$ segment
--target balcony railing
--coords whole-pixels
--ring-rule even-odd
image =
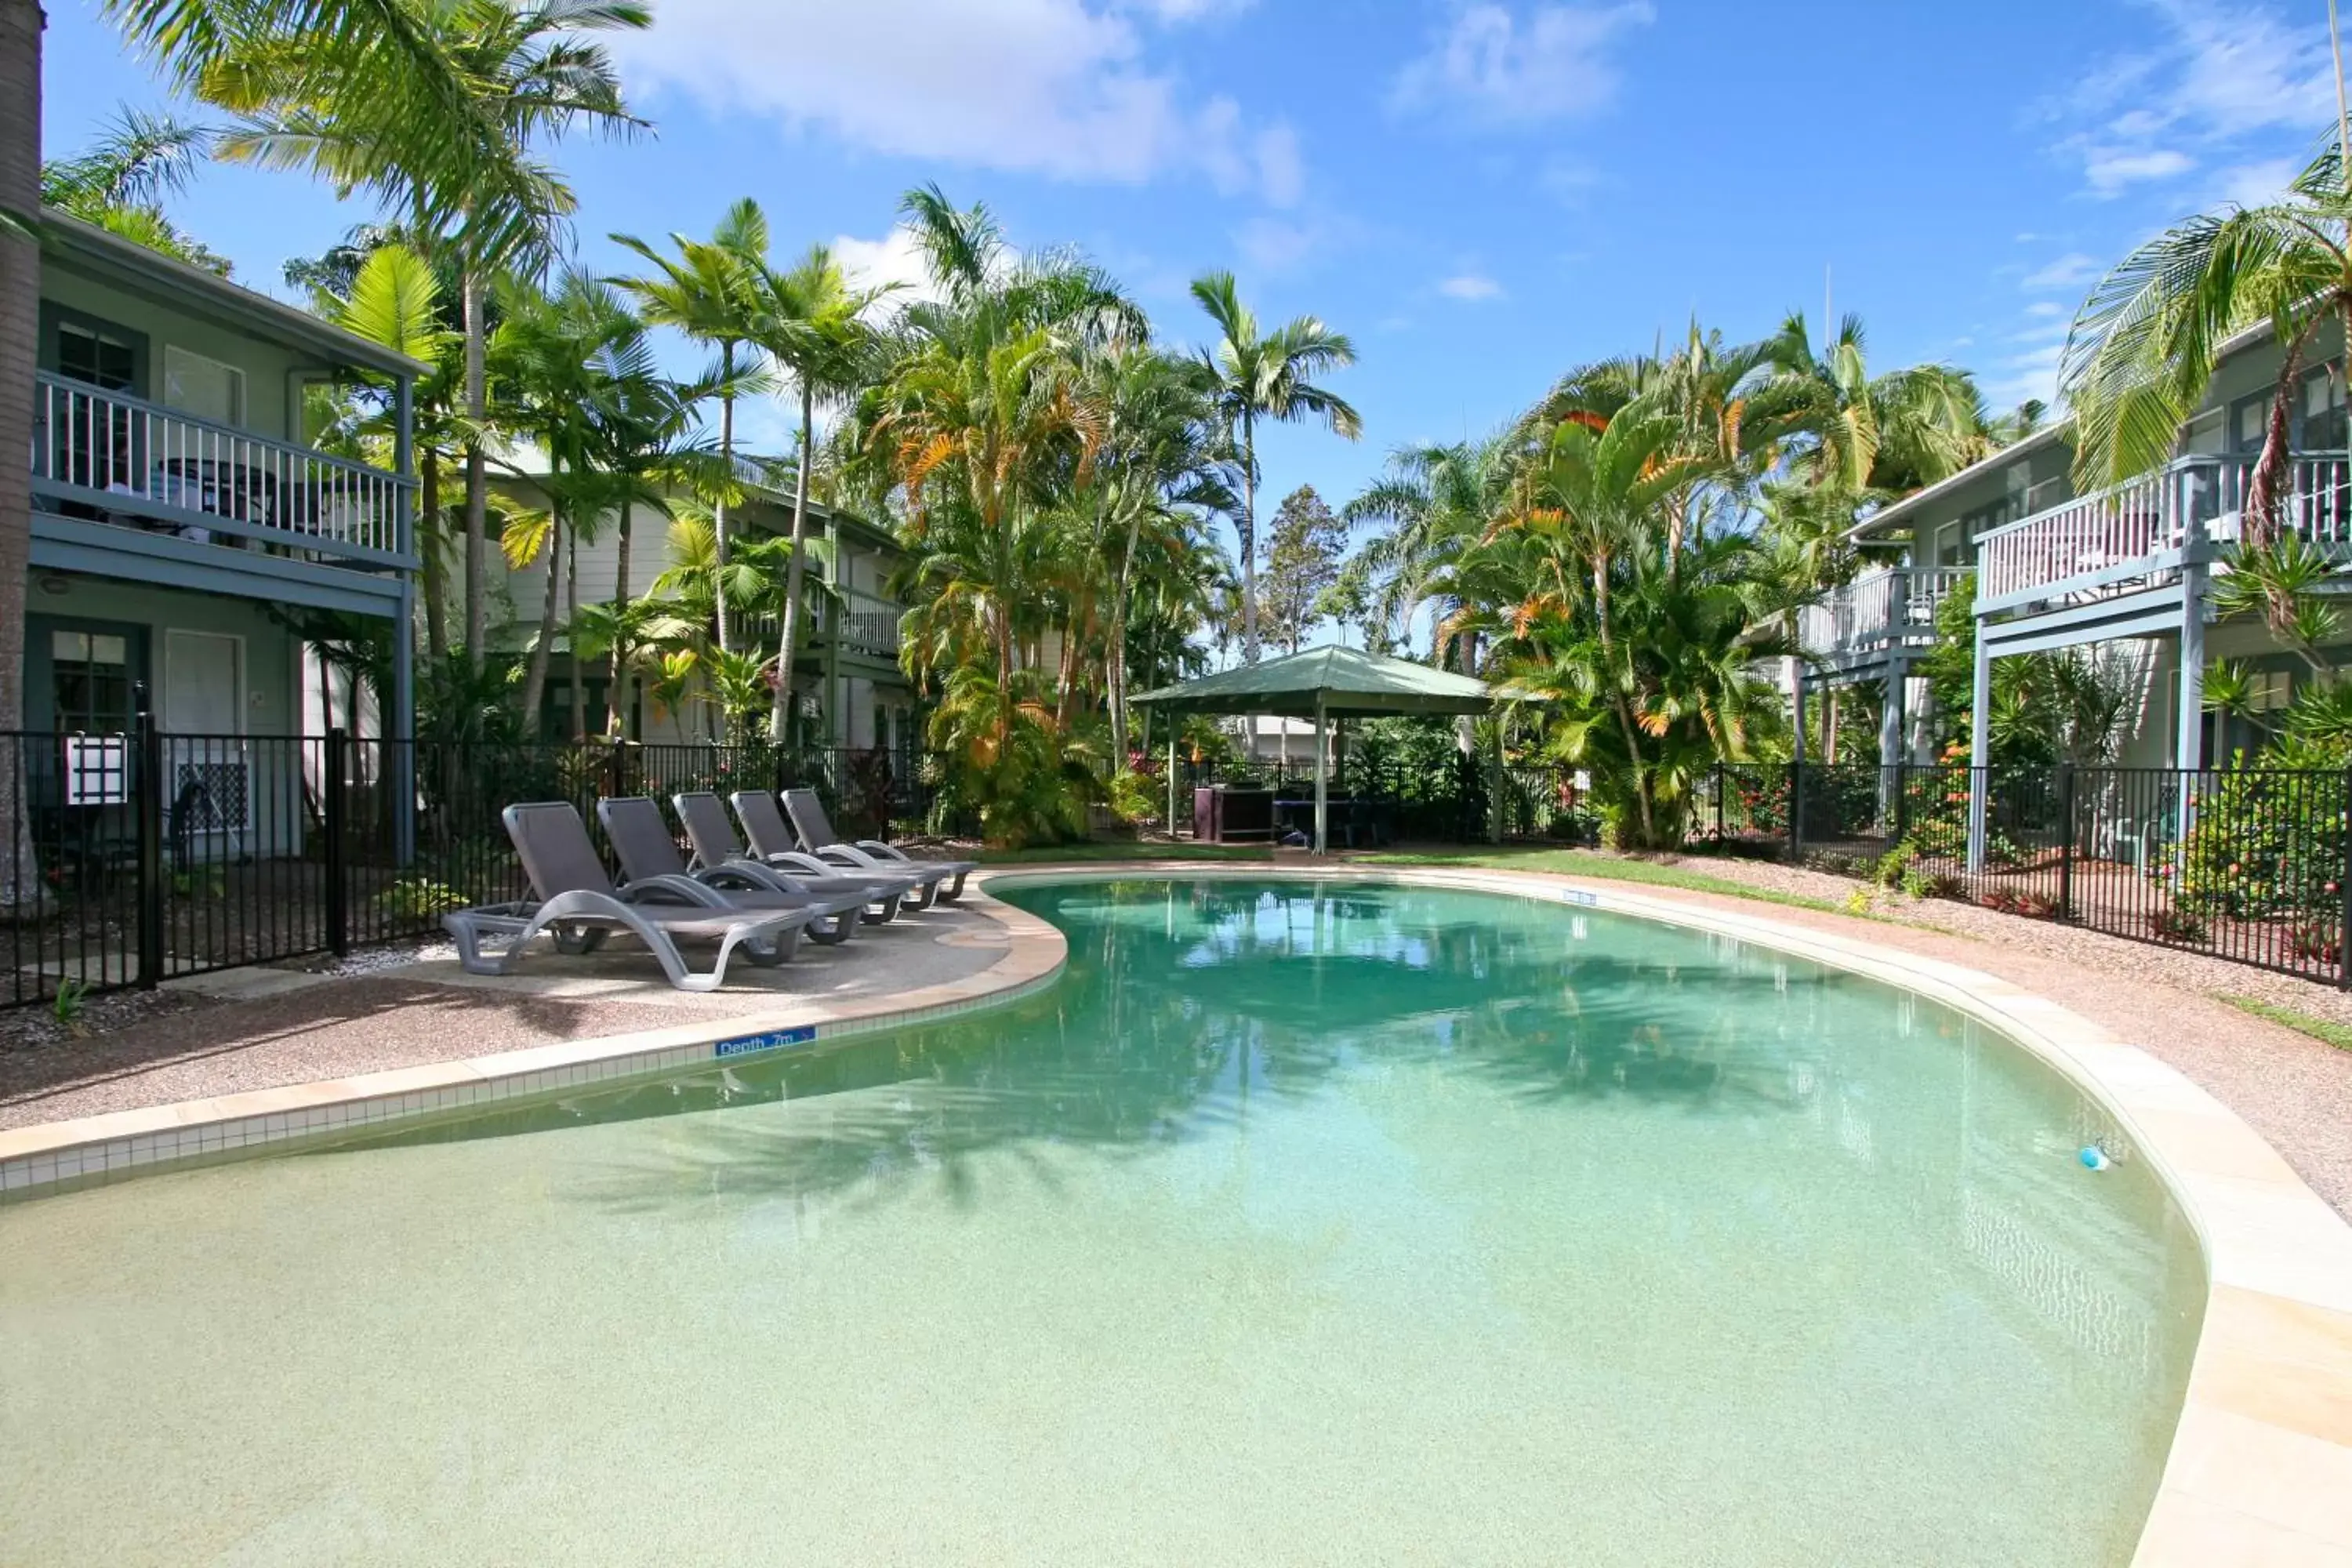
[[[1800,616],[1800,641],[1805,652],[1821,658],[1879,651],[1906,643],[1924,643],[1933,637],[1937,608],[1956,588],[1964,573],[1951,568],[1891,568],[1873,572],[1832,591],[1821,602],[1805,607]]]
[[[204,420],[122,394],[43,373],[37,375],[32,465],[36,491],[201,542],[253,547],[278,546],[394,565],[410,564],[401,499],[410,481],[375,468]]]
[[[842,602],[837,612],[839,647],[876,658],[896,661],[899,647],[898,627],[907,607],[893,600],[854,589],[838,590]],[[772,649],[781,633],[780,621],[772,614],[747,618],[743,632],[751,645]],[[825,621],[822,600],[817,601],[797,638],[803,652],[824,643]]]
[[[1987,533],[1979,539],[1979,610],[1997,609],[2154,584],[2218,543],[2239,539],[2252,458],[2198,457],[2182,459],[2156,473],[2067,502]],[[2342,457],[2304,457],[2290,460],[2278,509],[2280,528],[2322,545],[2352,547],[2352,463]]]

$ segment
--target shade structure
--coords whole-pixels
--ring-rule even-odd
[[[1412,662],[1335,646],[1315,648],[1133,696],[1129,700],[1195,713],[1308,718],[1485,713],[1498,695],[1484,681]]]
[[[1498,699],[1496,690],[1479,679],[1343,647],[1330,645],[1136,695],[1129,700],[1191,713],[1312,718],[1317,723],[1316,853],[1324,853],[1328,845],[1328,795],[1326,731],[1329,719],[1403,715],[1455,715],[1485,712]],[[1172,740],[1170,779],[1172,826],[1174,778]]]

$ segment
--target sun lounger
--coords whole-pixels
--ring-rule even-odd
[[[750,912],[805,908],[814,915],[804,933],[812,942],[829,946],[846,941],[854,932],[867,901],[861,889],[816,895],[783,873],[744,860],[691,874],[656,802],[646,797],[600,798],[597,814],[624,872],[623,892],[686,881],[723,892],[732,905]]]
[[[951,901],[961,894],[966,875],[978,868],[979,862],[967,860],[916,860],[881,839],[865,839],[853,842],[839,838],[831,826],[815,792],[805,788],[783,791],[782,805],[803,849],[838,864],[861,863],[889,870],[919,869],[927,874],[940,871],[952,872],[953,884],[934,896],[940,901]]]
[[[789,857],[800,855],[845,874],[907,878],[912,884],[911,907],[923,910],[940,900],[940,885],[953,873],[960,889],[962,876],[951,866],[912,862],[880,863],[856,853],[834,854],[823,849],[804,850],[785,819],[776,795],[765,791],[738,792],[730,798],[756,854],[772,863],[790,864]]]
[[[686,991],[712,991],[722,983],[728,962],[739,945],[755,965],[771,966],[789,960],[814,913],[805,908],[751,913],[728,906],[724,894],[688,879],[625,891],[614,886],[576,808],[564,802],[509,805],[502,818],[533,889],[533,900],[451,912],[443,919],[468,973],[507,974],[530,940],[544,931],[552,934],[560,952],[592,952],[615,930],[636,936],[656,957],[673,985]],[[690,971],[677,950],[681,940],[717,941],[719,949],[709,973]],[[482,952],[485,940],[504,944],[496,954]]]
[[[860,892],[867,900],[864,923],[886,923],[898,912],[901,899],[919,886],[916,878],[845,872],[842,868],[795,854],[779,855],[772,865],[793,877],[812,893]],[[673,795],[673,803],[694,850],[693,869],[701,870],[739,864],[766,868],[772,863],[751,853],[740,837],[724,803],[714,793],[696,792]]]

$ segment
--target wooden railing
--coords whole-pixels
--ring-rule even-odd
[[[1984,534],[1979,540],[1979,607],[2000,608],[2125,586],[2177,568],[2213,543],[2238,541],[2254,460],[2244,458],[2196,457],[2181,459],[2158,472],[2070,501]],[[2279,528],[2326,545],[2352,545],[2352,464],[2341,456],[2292,458],[2285,472],[2278,515]]]
[[[1956,588],[1964,573],[1954,568],[1891,568],[1873,572],[1834,589],[1821,601],[1803,609],[1800,620],[1800,644],[1808,654],[1826,656],[1871,651],[1907,641],[1925,641],[1933,635],[1937,608]]]
[[[277,544],[395,564],[405,564],[410,555],[402,500],[410,481],[370,467],[218,424],[73,380],[39,372],[36,377],[33,476],[37,490],[113,514],[129,515],[204,542]]]

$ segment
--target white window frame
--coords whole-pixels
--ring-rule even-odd
[[[186,406],[174,399],[173,393],[181,365],[227,373],[227,384],[233,390],[233,407],[227,418],[217,421],[239,429],[246,427],[250,405],[247,374],[242,367],[178,345],[167,343],[164,347],[162,404],[168,407],[182,408]],[[215,418],[212,415],[197,414],[195,417]]]

